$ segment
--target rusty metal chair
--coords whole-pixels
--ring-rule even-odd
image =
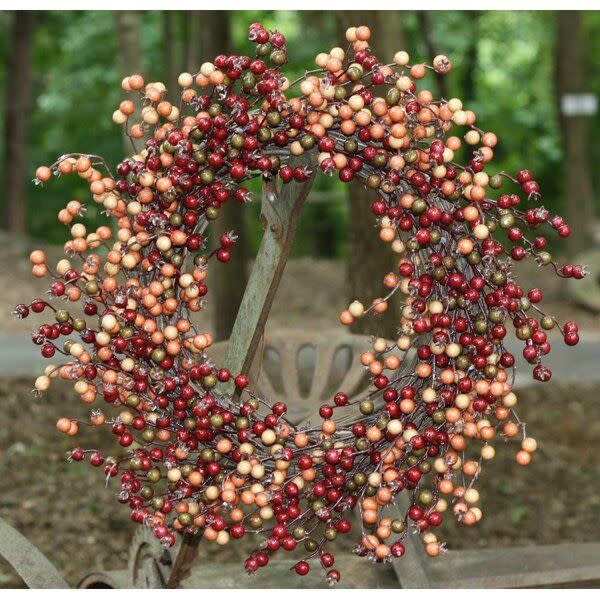
[[[213,359],[234,372],[253,373],[259,391],[272,401],[284,398],[290,407],[289,416],[297,423],[316,414],[319,404],[339,388],[354,396],[364,388],[366,381],[356,356],[368,346],[365,336],[340,335],[339,330],[326,332],[296,331],[278,331],[264,335],[266,322],[292,243],[301,207],[310,189],[312,180],[302,184],[292,183],[283,187],[280,194],[272,182],[265,186],[261,216],[265,234],[229,341],[217,344],[212,350]],[[600,543],[461,551],[452,551],[434,561],[425,557],[421,542],[413,536],[407,536],[407,554],[392,563],[400,587],[413,588],[440,587],[527,587],[589,582],[600,578]],[[79,584],[79,588],[139,588],[210,587],[211,581],[213,587],[275,587],[288,573],[292,562],[274,560],[267,573],[250,580],[238,577],[239,569],[228,575],[221,564],[217,570],[211,565],[194,569],[200,536],[183,536],[172,549],[164,549],[149,531],[138,527],[130,547],[130,559],[126,570],[89,573]],[[68,586],[52,564],[25,538],[0,518],[0,555],[12,565],[29,588],[63,588]],[[377,587],[376,567],[361,569],[360,587]],[[356,558],[340,557],[338,563],[356,568]],[[404,494],[397,507],[405,515],[408,500]],[[298,587],[311,586],[310,577],[293,583]],[[314,154],[301,159],[314,167]],[[209,575],[218,572],[218,580]]]
[[[419,540],[414,540],[412,547],[403,558],[392,563],[400,586],[407,588],[433,587],[444,588],[478,588],[552,586],[597,581],[600,577],[600,543],[578,543],[453,551],[435,560],[425,557]],[[289,419],[299,422],[316,418],[320,404],[336,390],[344,389],[351,395],[360,394],[367,381],[357,359],[369,342],[366,336],[340,335],[339,331],[277,330],[266,335],[254,359],[251,369],[259,392],[273,401],[285,399],[290,403]],[[137,527],[131,547],[128,568],[120,571],[97,572],[87,575],[78,586],[84,588],[159,588],[167,585],[181,545],[165,550],[149,531]],[[67,587],[66,583],[48,560],[18,532],[0,520],[0,552],[23,578],[28,587]],[[263,575],[250,579],[239,577],[241,566],[232,562],[226,570],[220,565],[217,577],[211,575],[211,565],[199,565],[183,583],[184,587],[226,586],[253,587],[270,586],[282,581],[293,561],[275,561]],[[228,342],[215,344],[212,355],[217,362],[225,354]],[[349,557],[342,560],[350,569],[357,559]],[[365,570],[376,571],[377,567],[361,563]],[[374,572],[369,579],[377,579]],[[310,583],[303,580],[301,586]]]
[[[410,535],[411,546],[403,558],[392,563],[400,587],[406,588],[484,588],[549,586],[591,582],[600,579],[600,543],[580,543],[451,551],[435,560],[425,556],[421,542]],[[369,343],[368,337],[344,334],[337,330],[321,331],[281,329],[266,333],[253,359],[250,371],[258,392],[273,402],[284,400],[288,403],[290,421],[298,423],[317,418],[319,406],[338,390],[343,389],[351,396],[359,395],[369,384],[358,359]],[[123,572],[94,574],[82,582],[82,588],[111,582],[115,585],[128,576],[130,587],[161,587],[166,584],[177,550],[164,551],[152,535],[143,531],[135,537],[127,576]],[[284,580],[294,561],[275,560],[264,573],[252,578],[240,577],[241,566],[233,562],[224,570],[222,562],[217,573],[211,576],[211,565],[199,565],[182,584],[187,588],[207,587],[210,582],[216,587],[273,587]],[[362,562],[353,557],[339,557],[338,562],[349,568],[361,566],[367,580],[376,581],[378,567]],[[220,342],[214,346],[211,356],[219,363],[226,352],[229,342]],[[397,508],[404,514],[407,508],[407,502],[404,498]],[[304,588],[309,582],[302,580],[297,583]]]

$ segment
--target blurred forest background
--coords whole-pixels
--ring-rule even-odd
[[[315,54],[341,43],[347,25],[365,23],[372,26],[377,54],[390,57],[401,47],[409,50],[414,61],[430,61],[436,53],[445,53],[454,60],[452,76],[432,82],[441,96],[461,98],[478,113],[478,123],[499,135],[501,142],[496,158],[496,168],[514,171],[526,165],[543,184],[543,203],[549,210],[563,210],[576,233],[566,249],[571,256],[590,245],[599,200],[600,171],[591,167],[600,161],[600,145],[593,143],[600,133],[600,114],[565,118],[559,107],[563,93],[600,92],[600,12],[511,12],[337,11],[317,12],[287,11],[117,11],[43,12],[13,11],[0,13],[0,83],[5,91],[0,108],[3,114],[0,153],[0,175],[2,179],[3,229],[14,234],[23,234],[51,244],[63,243],[64,230],[56,220],[56,213],[69,198],[86,199],[85,185],[71,177],[40,190],[30,182],[36,166],[49,163],[65,151],[94,151],[115,164],[121,156],[123,144],[110,116],[121,98],[120,79],[136,70],[177,90],[177,75],[185,69],[195,73],[200,64],[220,52],[245,53],[249,48],[246,37],[248,23],[259,20],[286,33],[290,59],[287,69],[291,79],[312,66]],[[292,256],[346,259],[349,298],[361,287],[364,297],[372,291],[364,287],[375,264],[390,260],[375,236],[362,236],[371,225],[365,193],[358,186],[347,191],[337,179],[320,177],[304,213]],[[260,241],[259,208],[258,202],[248,211],[226,210],[221,227],[243,231],[244,242],[226,278],[217,278],[215,293],[222,309],[215,325],[218,338],[227,337],[244,285],[248,259],[254,255]],[[86,216],[99,223],[103,218],[92,203]],[[377,295],[378,282],[374,282],[373,295]]]
[[[431,83],[439,95],[461,97],[478,115],[478,124],[499,134],[501,143],[496,155],[496,168],[514,171],[526,165],[543,184],[543,203],[551,211],[564,211],[575,232],[566,251],[572,256],[591,244],[599,199],[600,171],[591,167],[600,161],[600,145],[593,143],[600,134],[600,114],[565,118],[560,109],[560,98],[564,93],[600,92],[600,12],[541,12],[305,11],[157,11],[153,12],[113,11],[38,12],[0,11],[0,70],[2,125],[0,171],[2,179],[2,229],[13,234],[24,234],[53,245],[64,242],[64,232],[56,219],[57,212],[69,198],[86,199],[85,186],[75,178],[66,178],[41,190],[30,183],[36,166],[49,163],[65,151],[94,151],[115,164],[122,155],[122,139],[110,117],[121,98],[120,81],[123,76],[140,70],[151,80],[162,80],[173,89],[182,70],[196,71],[200,64],[220,52],[248,52],[247,24],[259,20],[272,28],[278,27],[287,36],[290,61],[287,71],[291,79],[313,65],[314,55],[341,43],[347,25],[363,23],[372,26],[377,54],[391,58],[397,49],[406,48],[415,61],[430,61],[436,53],[446,53],[455,63],[452,76]],[[372,265],[390,259],[375,236],[362,235],[372,226],[364,191],[356,187],[346,191],[337,179],[319,177],[310,204],[306,206],[292,256],[346,259],[349,298],[361,287],[363,296],[369,296]],[[215,293],[222,309],[215,325],[217,336],[226,338],[244,286],[246,263],[260,244],[259,202],[247,211],[226,210],[221,227],[242,231],[245,242],[228,272],[232,277],[218,278]],[[91,204],[87,218],[99,223],[103,218]],[[372,284],[375,297],[379,286],[378,277]],[[225,279],[237,281],[233,287]]]
[[[564,94],[600,94],[600,12],[422,12],[250,11],[228,12],[171,11],[167,12],[95,11],[0,12],[0,368],[0,514],[39,547],[74,585],[89,570],[124,568],[133,527],[126,512],[114,507],[114,487],[99,486],[99,474],[82,464],[67,464],[63,457],[73,443],[51,426],[59,415],[73,415],[73,397],[66,385],[58,386],[45,398],[31,401],[31,371],[41,369],[43,362],[26,333],[41,320],[14,321],[9,313],[16,304],[44,294],[49,281],[33,279],[27,254],[34,247],[44,248],[51,262],[61,256],[66,233],[56,219],[58,210],[74,197],[87,204],[89,225],[105,224],[85,185],[76,176],[53,181],[42,190],[31,183],[37,166],[51,163],[64,152],[95,152],[114,164],[124,155],[122,135],[110,118],[122,97],[121,78],[137,71],[174,89],[181,70],[195,72],[201,63],[222,52],[246,53],[251,49],[246,37],[248,23],[259,21],[286,34],[290,59],[286,72],[291,80],[313,66],[314,56],[342,43],[347,25],[369,24],[378,56],[391,58],[397,49],[407,49],[415,62],[429,62],[440,52],[453,60],[454,70],[445,80],[428,79],[438,95],[461,97],[478,115],[478,125],[499,135],[493,168],[512,172],[529,167],[542,187],[544,206],[566,216],[574,232],[566,243],[550,237],[551,249],[560,262],[593,248],[592,277],[581,282],[586,301],[593,297],[600,311],[600,229],[596,224],[600,200],[600,114],[565,116],[560,109]],[[522,282],[543,288],[545,307],[562,321],[576,318],[585,334],[575,350],[556,342],[557,382],[520,389],[521,417],[543,445],[534,465],[518,477],[511,453],[505,451],[480,485],[485,511],[492,516],[468,531],[449,525],[448,539],[452,549],[600,540],[600,520],[589,517],[600,512],[600,419],[598,355],[600,344],[600,312],[590,312],[566,298],[564,284],[548,270],[524,261],[515,268]],[[315,328],[336,333],[337,316],[347,300],[376,298],[391,253],[373,233],[369,197],[360,187],[346,187],[335,178],[320,176],[300,218],[299,231],[268,322],[269,327]],[[243,242],[228,265],[215,265],[207,312],[208,329],[227,339],[261,235],[259,201],[242,209],[233,203],[221,211],[220,228],[239,230]],[[375,326],[365,318],[356,324],[383,335],[394,335],[398,311],[388,310]],[[237,561],[230,546],[202,548],[201,560]],[[0,558],[0,588],[22,585],[14,572]],[[113,443],[94,430],[85,442],[110,454]],[[377,585],[396,585],[390,565],[386,575]],[[368,572],[361,567],[355,573],[361,579]]]

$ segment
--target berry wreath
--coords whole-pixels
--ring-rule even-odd
[[[543,292],[518,285],[511,272],[511,262],[531,258],[560,277],[582,279],[587,268],[577,265],[558,266],[546,250],[547,240],[537,232],[548,224],[561,238],[571,234],[567,223],[538,205],[540,188],[530,172],[488,174],[498,137],[475,126],[476,115],[457,98],[436,100],[421,82],[429,72],[450,73],[451,61],[441,54],[429,65],[411,63],[408,52],[398,51],[390,64],[384,64],[370,51],[368,26],[347,29],[348,50],[338,47],[316,56],[316,68],[292,83],[281,72],[287,60],[285,36],[255,23],[249,26],[248,39],[255,44],[256,57],[219,55],[192,74],[179,75],[180,97],[175,105],[167,99],[165,85],[134,74],[121,81],[129,95],[112,115],[131,141],[132,151],[112,172],[105,160],[94,154],[68,154],[36,171],[36,184],[73,172],[89,182],[91,196],[115,222],[90,232],[80,220],[86,208],[72,199],[57,217],[71,230],[65,257],[51,268],[41,250],[30,253],[35,277],[51,276],[50,301],[40,299],[16,307],[18,317],[49,311],[53,319],[32,334],[44,357],[65,355],[68,363],[48,366],[34,384],[40,394],[58,377],[70,381],[86,405],[104,400],[104,410],[93,409],[88,420],[59,418],[57,430],[74,437],[82,425],[108,428],[117,439],[121,453],[110,458],[95,449],[73,448],[68,459],[102,467],[107,480],[119,480],[118,502],[129,507],[133,521],[146,525],[167,547],[175,544],[177,532],[197,535],[221,545],[251,535],[258,541],[244,565],[249,573],[264,567],[278,550],[297,551],[296,573],[305,576],[316,561],[331,584],[341,579],[328,543],[339,534],[356,535],[356,553],[382,562],[404,555],[406,535],[418,535],[432,558],[446,550],[435,532],[447,512],[467,527],[482,518],[476,482],[484,463],[495,457],[494,440],[521,436],[516,462],[527,466],[537,446],[515,413],[514,356],[503,346],[510,322],[538,381],[549,381],[552,372],[540,362],[551,349],[546,332],[557,327],[569,346],[578,343],[578,327],[572,321],[561,325],[539,307]],[[398,337],[393,346],[377,337],[360,358],[373,384],[363,397],[351,401],[342,390],[320,408],[320,426],[292,425],[283,402],[272,403],[252,392],[247,375],[217,368],[209,359],[213,337],[191,321],[191,314],[204,309],[209,261],[229,261],[237,238],[233,232],[221,236],[217,250],[207,252],[208,227],[224,202],[246,203],[252,196],[243,183],[257,177],[272,185],[308,181],[314,172],[291,159],[311,152],[316,168],[345,182],[357,180],[373,192],[372,210],[380,237],[398,256],[398,268],[383,277],[384,294],[364,305],[356,299],[340,314],[344,326],[369,313],[384,313],[393,294],[403,295]],[[394,518],[389,512],[399,494],[410,494],[408,514]],[[61,298],[80,306],[86,318],[75,317],[54,303]],[[357,507],[362,530],[353,532],[347,513]],[[416,352],[417,363],[403,362],[408,351]],[[521,211],[523,198],[533,205]]]

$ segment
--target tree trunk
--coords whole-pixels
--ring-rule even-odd
[[[189,72],[197,73],[202,62],[212,61],[216,55],[229,53],[233,52],[233,44],[230,27],[230,14],[226,11],[186,11],[186,20],[188,27],[189,35],[186,56],[186,65]]]
[[[424,39],[428,54],[428,62],[433,60],[436,55],[440,54],[436,46],[436,42],[433,34],[429,11],[417,11],[417,16],[419,24],[420,32]],[[436,79],[440,96],[449,101],[448,83],[447,76],[436,72]]]
[[[365,189],[363,185],[354,181],[349,187],[349,218],[347,252],[347,268],[348,294],[349,303],[356,299],[368,306],[373,299],[385,295],[386,289],[383,285],[383,278],[388,271],[397,271],[397,265],[389,246],[381,241],[374,226],[375,218],[370,208],[377,195],[371,190]],[[404,47],[405,42],[400,11],[340,11],[335,14],[343,30],[350,26],[366,25],[370,27],[372,32],[372,42],[375,53],[382,62],[391,62],[395,53]],[[387,311],[377,317],[371,314],[364,318],[355,320],[350,329],[355,333],[373,333],[390,338],[395,338],[400,320],[398,294],[391,299]]]
[[[589,247],[592,240],[592,226],[594,222],[594,197],[589,166],[589,133],[591,122],[590,117],[585,115],[565,116],[561,110],[559,119],[563,139],[565,176],[566,219],[572,230],[572,234],[567,241],[567,250],[570,259],[583,250]],[[559,105],[564,94],[577,94],[586,92],[586,71],[585,42],[581,25],[581,13],[574,11],[556,11],[557,25],[556,60],[556,88]]]
[[[118,42],[118,57],[120,70],[123,76],[129,75],[142,72],[144,62],[141,35],[141,14],[137,11],[115,11],[115,16],[117,28]]]
[[[229,338],[247,283],[247,249],[244,231],[245,208],[241,206],[233,199],[229,199],[221,208],[219,217],[215,223],[214,244],[218,244],[219,237],[225,232],[234,231],[240,236],[233,249],[231,262],[224,264],[218,263],[215,267],[209,283],[214,308],[213,319],[213,329],[216,340]],[[228,11],[187,11],[186,18],[189,34],[186,56],[186,65],[189,72],[193,74],[198,72],[201,64],[206,61],[212,61],[217,54],[233,52]]]
[[[469,41],[469,45],[465,53],[464,66],[462,80],[462,98],[465,106],[470,107],[471,103],[475,100],[477,95],[476,84],[476,71],[478,59],[478,46],[481,15],[481,11],[471,11],[466,14],[468,19],[471,32]]]
[[[137,73],[143,74],[144,61],[141,34],[141,14],[137,11],[115,11],[115,20],[118,44],[117,50],[119,67],[121,76],[124,77]],[[127,137],[123,134],[123,149],[128,156],[132,151],[131,143]]]
[[[186,51],[186,70],[194,75],[198,72],[202,62],[209,61],[214,57],[204,54],[202,42],[203,37],[202,30],[202,22],[205,14],[201,11],[186,11],[186,16],[185,20],[188,28],[188,37]]]
[[[4,171],[5,175],[4,190],[4,227],[7,231],[21,233],[25,232],[26,210],[26,184],[28,180],[27,147],[29,112],[31,108],[32,82],[32,68],[31,59],[35,13],[31,11],[15,11],[12,33],[11,52],[8,66],[6,91],[4,132],[5,140],[5,161],[8,166]]]
[[[183,60],[181,56],[181,34],[179,26],[180,16],[180,11],[167,10],[163,12],[163,45],[165,69],[164,81],[170,101],[177,105],[181,91],[178,85],[178,77],[184,68]]]

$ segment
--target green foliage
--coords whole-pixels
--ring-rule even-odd
[[[85,13],[49,12],[40,16],[37,26],[34,53],[34,86],[35,104],[30,127],[30,174],[38,164],[49,164],[64,152],[92,152],[106,157],[109,163],[119,159],[120,137],[110,117],[119,99],[119,77],[116,61],[116,41],[113,16],[107,12]],[[63,177],[60,183],[52,181],[43,192],[32,185],[28,201],[28,217],[29,233],[56,243],[64,241],[64,231],[56,222],[56,214],[69,198],[85,199],[89,196],[89,185],[73,176]],[[88,214],[95,224],[100,224],[101,218],[93,202],[88,204]]]
[[[478,94],[474,103],[480,122],[499,135],[500,143],[495,156],[501,169],[513,172],[526,165],[535,173],[537,179],[543,182],[544,203],[549,208],[560,209],[558,180],[553,176],[562,157],[557,119],[553,77],[554,17],[552,13],[530,12],[487,12],[481,18],[480,41],[478,45],[477,86]]]
[[[448,80],[450,94],[461,97],[479,114],[479,124],[498,133],[500,141],[496,154],[496,168],[513,171],[526,164],[543,184],[544,204],[553,211],[563,208],[562,153],[554,85],[555,17],[553,12],[509,11],[469,12],[450,11],[429,13],[434,46],[451,57],[455,68]],[[122,140],[110,117],[121,97],[114,14],[109,11],[51,11],[38,13],[33,59],[34,77],[34,102],[29,135],[29,174],[32,178],[36,165],[49,163],[65,151],[94,151],[116,164],[122,153]],[[290,62],[285,71],[292,80],[314,66],[314,54],[344,42],[333,12],[246,10],[231,13],[232,36],[237,53],[247,51],[246,32],[249,23],[261,20],[268,27],[280,29],[287,36]],[[339,255],[343,252],[347,215],[343,201],[334,205],[308,204],[302,217],[295,254]],[[43,195],[31,184],[27,198],[29,234],[53,242],[62,242],[64,233],[55,218],[58,210],[71,198],[88,201],[87,186],[71,175],[48,186]],[[164,13],[155,11],[142,13],[144,61],[148,78],[161,79],[165,65]],[[583,19],[587,47],[589,91],[600,94],[600,13],[586,12]],[[415,12],[406,12],[401,16],[409,50],[416,60],[431,60]],[[5,90],[10,86],[6,75],[12,14],[0,11],[0,83]],[[255,248],[261,234],[257,206],[249,209],[248,233]],[[316,191],[342,191],[341,183],[336,178],[318,177]],[[178,26],[182,37],[174,50],[182,61],[187,33],[184,13],[179,15]],[[93,203],[88,203],[90,217],[97,225],[104,221]],[[591,140],[600,129],[600,114],[591,119]],[[600,145],[592,143],[591,165],[600,160]],[[594,170],[595,190],[600,189],[600,172]],[[2,160],[3,168],[11,168]]]
[[[49,164],[64,152],[93,152],[105,157],[110,165],[121,159],[122,147],[119,131],[112,121],[111,116],[121,98],[114,15],[109,11],[77,12],[57,12],[40,13],[36,30],[34,54],[34,107],[30,127],[29,154],[30,170],[32,176],[38,164]],[[64,241],[64,232],[56,220],[56,214],[69,198],[88,199],[90,190],[85,183],[73,176],[67,176],[58,184],[52,181],[43,192],[31,185],[28,201],[28,225],[30,234],[47,241],[59,243]],[[160,15],[156,13],[145,13],[143,35],[145,60],[146,64],[156,64],[160,59]],[[105,222],[95,204],[91,201],[88,205],[87,218],[97,226]]]

